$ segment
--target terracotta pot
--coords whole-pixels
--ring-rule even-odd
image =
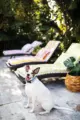
[[[65,79],[65,84],[68,90],[72,91],[73,92],[80,92],[80,76],[72,76],[68,74],[67,75]]]

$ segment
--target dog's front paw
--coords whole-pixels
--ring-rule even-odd
[[[33,113],[35,111],[32,109],[28,112]]]
[[[49,111],[42,111],[44,112],[39,112],[39,115],[43,115],[51,112]]]
[[[31,106],[27,105],[25,106],[23,107],[25,108],[29,108]]]

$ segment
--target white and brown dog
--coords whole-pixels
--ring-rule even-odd
[[[40,112],[39,114],[45,114],[50,112],[52,108],[61,109],[71,110],[72,112],[72,109],[62,107],[54,106],[51,93],[50,92],[48,88],[40,81],[39,80],[36,76],[37,72],[38,73],[40,69],[39,67],[33,70],[30,69],[30,66],[26,66],[26,70],[27,74],[25,79],[26,81],[25,90],[26,96],[27,94],[28,100],[26,107],[25,105],[26,108],[30,107],[30,97],[32,101],[32,107],[30,111],[30,112],[34,112],[35,106],[35,101],[37,100],[45,111]]]

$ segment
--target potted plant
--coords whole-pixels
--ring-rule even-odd
[[[69,72],[68,73],[66,76],[65,80],[65,84],[68,90],[75,92],[80,92],[80,60],[79,62],[80,59],[77,60],[73,57],[72,57],[68,58],[68,59],[64,61],[64,64],[67,68]]]

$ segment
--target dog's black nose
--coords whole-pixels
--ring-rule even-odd
[[[28,77],[30,74],[27,74]]]

